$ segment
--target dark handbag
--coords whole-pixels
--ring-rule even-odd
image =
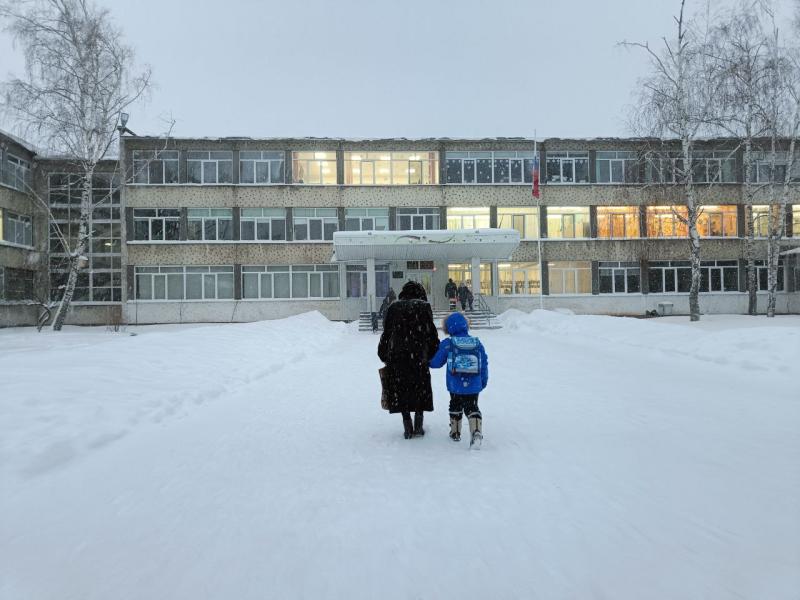
[[[383,367],[378,369],[382,389],[381,394],[381,408],[385,410],[390,410],[389,399],[389,390],[388,392],[389,384],[390,370],[388,366]]]

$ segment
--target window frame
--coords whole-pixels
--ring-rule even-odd
[[[180,152],[177,150],[133,150],[131,156],[133,173],[131,183],[134,185],[180,185]],[[161,181],[152,181],[151,165],[156,162],[161,163]],[[167,163],[170,163],[172,169],[174,167],[174,180],[167,181]],[[137,156],[144,154],[151,154],[152,157],[137,158]],[[146,181],[139,179],[139,174],[146,174]],[[141,163],[145,163],[143,168],[136,165]],[[169,158],[164,156],[169,154]]]
[[[292,220],[293,242],[308,243],[328,243],[332,242],[334,232],[339,231],[338,211],[336,208],[324,207],[306,208],[293,208]],[[321,238],[311,238],[312,222],[319,222]],[[298,239],[298,226],[306,226],[306,236],[302,239]],[[326,233],[329,229],[325,227],[332,224],[336,226],[330,233],[330,237],[326,237]],[[337,216],[320,214],[319,211],[333,211]],[[298,216],[299,211],[314,211],[314,215],[306,214]]]
[[[285,152],[281,151],[263,151],[241,150],[239,154],[239,184],[245,186],[254,186],[283,185],[286,183]],[[253,163],[252,167],[253,181],[245,181],[244,171],[246,167],[246,163]],[[266,181],[258,181],[259,165],[266,165]],[[279,169],[280,176],[277,180],[273,180],[273,169]],[[254,157],[257,153],[258,158]]]
[[[461,230],[484,229],[490,228],[491,222],[491,209],[489,206],[473,207],[452,207],[448,206],[446,209],[446,220],[447,230]],[[478,218],[482,221],[485,219],[485,227],[477,223]],[[465,226],[466,220],[471,220],[472,225]],[[458,227],[451,226],[451,223],[459,223]]]
[[[181,227],[181,222],[180,209],[171,209],[161,208],[155,209],[133,208],[133,220],[134,224],[133,241],[166,242],[180,241]],[[138,237],[137,222],[147,222],[147,238],[142,238]],[[160,221],[162,235],[161,239],[153,239],[153,221]],[[166,224],[169,223],[177,223],[176,237],[167,237],[167,233],[169,229]],[[155,211],[155,215],[151,216],[147,215],[142,215],[143,211]],[[179,213],[176,215],[163,215],[159,213],[166,212],[166,211]],[[139,210],[139,216],[136,215]]]
[[[339,300],[341,297],[339,264],[308,264],[304,265],[242,265],[241,272],[242,301],[294,301],[298,300],[317,301]],[[275,274],[284,274],[288,276],[288,297],[275,297]],[[307,274],[305,288],[308,293],[304,296],[294,296],[295,276]],[[255,276],[256,282],[256,288],[258,292],[258,297],[248,296],[248,279]],[[336,295],[326,295],[326,281],[335,282]],[[319,296],[312,296],[311,292],[314,286],[312,280],[317,280],[320,292]],[[265,278],[269,280],[270,296],[263,296]]]
[[[497,228],[503,228],[516,229],[520,234],[520,240],[537,240],[540,236],[540,212],[536,206],[524,207],[501,207],[497,206]],[[515,226],[518,218],[522,219],[522,230]],[[511,223],[509,227],[504,226],[504,220],[510,219]],[[528,231],[529,229],[533,230],[534,235],[530,235]]]
[[[647,238],[654,239],[684,239],[688,238],[688,208],[684,205],[674,205],[660,206],[646,206],[645,221],[647,232]],[[673,235],[663,235],[664,229],[663,225],[666,221],[670,222],[672,227]],[[656,231],[662,235],[652,235]],[[657,229],[652,225],[658,224]]]
[[[640,214],[639,206],[633,205],[631,206],[597,206],[597,228],[596,239],[603,239],[616,240],[623,239],[641,239]],[[622,223],[623,235],[616,235],[617,231],[615,225],[618,216],[623,216]],[[604,230],[603,221],[608,220],[607,227],[609,235],[603,235]],[[635,228],[635,235],[628,235],[628,231],[629,227]]]
[[[619,295],[642,294],[642,285],[641,266],[637,263],[629,261],[600,261],[598,264],[598,294],[603,295]],[[604,271],[610,272],[611,291],[603,291],[603,285]],[[637,289],[630,290],[632,274],[637,280]],[[622,290],[617,290],[618,284],[617,276],[622,273]]]
[[[591,282],[592,276],[591,261],[548,261],[548,271],[549,295],[558,296],[588,295],[592,295],[592,286]],[[561,278],[562,289],[566,289],[567,276],[571,272],[576,292],[571,292],[565,291],[553,293],[553,281],[555,272],[560,272]],[[588,291],[578,291],[582,281],[581,274],[584,278],[588,275]],[[565,264],[570,266],[553,266]],[[587,266],[573,266],[578,264]]]
[[[338,185],[337,164],[336,150],[323,150],[307,151],[303,150],[301,151],[292,151],[292,185],[311,185],[315,186]],[[320,177],[318,181],[298,181],[298,175],[300,170],[299,166],[303,166],[305,173],[311,173],[311,170],[308,166],[315,162],[319,168]],[[331,172],[333,174],[332,181],[326,181],[325,175],[329,175]],[[301,157],[301,155],[311,154],[313,157]]]
[[[441,230],[441,210],[437,207],[397,207],[395,217],[395,226],[397,231],[434,231]],[[408,217],[411,228],[405,228],[401,226],[401,219]],[[428,228],[427,225],[429,218],[437,227]],[[414,227],[415,222],[421,222],[423,226],[422,228]]]
[[[591,185],[589,152],[567,151],[554,151],[546,153],[545,158],[546,162],[545,169],[546,176],[544,182],[548,185]],[[576,172],[577,161],[585,160],[586,166],[585,181],[576,181],[577,177]],[[572,181],[564,181],[564,164],[571,164],[572,172]],[[551,161],[558,161],[559,167],[558,180],[552,179],[556,175],[551,173]]]
[[[497,264],[498,280],[498,297],[521,297],[540,296],[542,293],[541,278],[541,271],[537,262],[525,261],[511,261]],[[529,292],[518,292],[517,279],[517,274],[523,274],[519,279],[523,289],[527,289]],[[506,286],[504,281],[506,273],[508,274],[509,287]],[[538,292],[530,291],[536,288],[533,282],[538,282]],[[532,271],[536,272],[536,279],[530,277]],[[504,289],[510,289],[510,292],[505,292]]]
[[[590,207],[546,206],[547,232],[547,239],[560,240],[569,240],[576,239],[578,240],[591,239],[591,224]],[[586,235],[577,235],[568,236],[563,234],[570,219],[573,232],[577,234],[579,224]],[[560,226],[560,232],[551,231],[551,222],[558,222]],[[577,216],[583,217],[580,223]]]
[[[354,186],[414,186],[439,185],[439,167],[440,159],[439,152],[434,150],[393,150],[389,151],[373,150],[349,150],[343,152],[343,164],[344,176],[343,185]],[[412,166],[418,167],[419,171],[418,181],[412,181]],[[371,177],[367,177],[364,165],[371,164]],[[388,176],[388,182],[378,180],[379,173]],[[403,168],[405,172],[405,182],[402,176]]]
[[[233,241],[233,213],[232,209],[224,208],[189,208],[187,216],[187,224],[186,241],[193,242],[229,242]],[[230,237],[220,239],[220,234],[221,228],[220,221],[228,221],[229,223],[227,230],[230,234]],[[206,222],[211,222],[215,222],[215,238],[206,238],[207,228]],[[199,238],[193,237],[193,228],[192,223],[197,221],[201,222],[200,230],[203,235]],[[215,212],[227,211],[228,215],[217,214],[217,215],[211,213]],[[202,211],[206,211],[204,215],[198,214]]]
[[[656,295],[675,295],[688,294],[691,281],[691,265],[689,261],[655,261],[648,264],[648,293]],[[661,271],[661,291],[654,291],[652,283],[652,274],[657,271]],[[671,274],[670,278],[673,286],[673,290],[667,290],[667,273]],[[682,284],[686,284],[685,290],[681,291]]]
[[[190,265],[180,266],[159,265],[155,266],[134,266],[134,291],[133,298],[135,302],[229,302],[234,301],[235,292],[234,269],[233,265],[214,265],[198,266]],[[189,278],[199,276],[200,284],[200,298],[188,298]],[[220,276],[230,275],[230,297],[220,297]],[[179,278],[181,291],[180,298],[169,298],[170,290],[170,277]],[[140,298],[142,286],[139,279],[146,276],[149,278],[150,298]],[[156,278],[160,280],[165,297],[154,298],[157,289]],[[208,281],[213,281],[213,297],[206,297]]]
[[[389,208],[363,208],[353,207],[351,208],[345,208],[345,231],[389,231]],[[372,221],[374,227],[368,228],[364,227],[365,222]],[[358,228],[353,229],[349,226],[354,221],[358,221]],[[384,226],[380,228],[376,227],[378,219]],[[357,214],[363,212],[364,214]]]
[[[534,160],[538,152],[519,150],[511,151],[445,151],[445,185],[531,185]],[[489,160],[491,164],[491,181],[479,181],[478,172],[478,160]],[[508,181],[498,181],[497,174],[499,161],[507,161]],[[461,180],[451,181],[450,174],[451,162],[458,165]],[[514,168],[511,161],[520,161],[520,181],[514,181]],[[472,177],[468,179],[466,163],[471,165]]]
[[[197,151],[194,150],[186,152],[187,174],[187,185],[232,185],[233,181],[233,152],[230,150],[209,150]],[[230,163],[229,170],[229,179],[225,181],[220,180],[220,163]],[[192,181],[193,163],[199,163],[200,168],[199,175],[199,181]],[[206,181],[206,169],[211,166],[213,162],[214,181]],[[228,155],[230,158],[219,156],[212,155]],[[194,156],[203,154],[207,155],[206,157]]]
[[[276,243],[287,242],[288,224],[287,212],[285,208],[265,208],[242,208],[240,215],[240,223],[239,240],[244,242],[265,243]],[[269,227],[269,237],[265,238],[259,237],[260,230],[259,225],[267,223]],[[274,235],[276,230],[274,222],[283,221],[282,237],[276,238]],[[253,238],[246,237],[244,232],[245,224],[253,223]],[[261,215],[251,214],[246,214],[249,212],[254,214],[257,210]]]
[[[639,155],[636,151],[617,151],[604,150],[596,152],[595,159],[595,183],[602,185],[613,185],[636,184],[640,183],[639,166],[641,162]],[[601,163],[608,163],[608,181],[601,180]],[[614,179],[614,165],[619,164],[622,172],[622,180],[618,181]],[[628,173],[634,173],[633,180],[628,180]],[[604,155],[613,155],[613,157]]]

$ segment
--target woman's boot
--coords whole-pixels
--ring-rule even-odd
[[[404,428],[404,438],[408,439],[412,438],[414,434],[412,421],[411,416],[409,412],[403,412],[402,416]]]
[[[424,413],[420,411],[415,413],[414,422],[414,436],[424,436],[425,432],[423,428],[423,421]]]

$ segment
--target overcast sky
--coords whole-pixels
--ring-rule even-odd
[[[162,134],[170,117],[176,120],[173,136],[495,137],[500,136],[578,137],[627,135],[626,110],[637,79],[647,68],[642,53],[617,47],[621,39],[655,41],[671,31],[679,0],[574,0],[565,3],[548,0],[372,0],[223,0],[99,0],[109,8],[141,62],[151,65],[156,85],[146,103],[131,108],[130,128],[138,134]],[[21,72],[22,59],[6,32],[0,34],[0,76]],[[0,127],[18,133],[13,124],[3,117]]]

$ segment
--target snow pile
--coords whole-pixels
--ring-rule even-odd
[[[764,317],[720,316],[691,324],[686,317],[666,319],[640,319],[611,317],[592,315],[565,315],[554,311],[538,310],[528,313],[513,309],[498,316],[498,321],[505,327],[514,331],[534,332],[548,338],[575,338],[580,336],[587,344],[602,348],[610,344],[627,346],[649,352],[656,351],[668,359],[675,356],[683,356],[702,361],[753,371],[760,371],[790,375],[797,368],[800,357],[800,317],[782,316],[769,320]]]
[[[0,361],[5,372],[13,375],[2,382],[0,457],[1,469],[16,471],[23,475],[35,475],[62,465],[91,450],[116,441],[143,422],[158,423],[167,418],[186,416],[197,405],[223,398],[241,386],[276,375],[289,364],[306,361],[317,352],[331,348],[347,330],[342,323],[333,323],[316,311],[287,319],[244,324],[131,328],[128,332],[112,333],[100,328],[71,328],[61,333],[46,331],[37,334],[30,329],[2,330]],[[254,403],[268,401],[265,396],[253,399]]]

